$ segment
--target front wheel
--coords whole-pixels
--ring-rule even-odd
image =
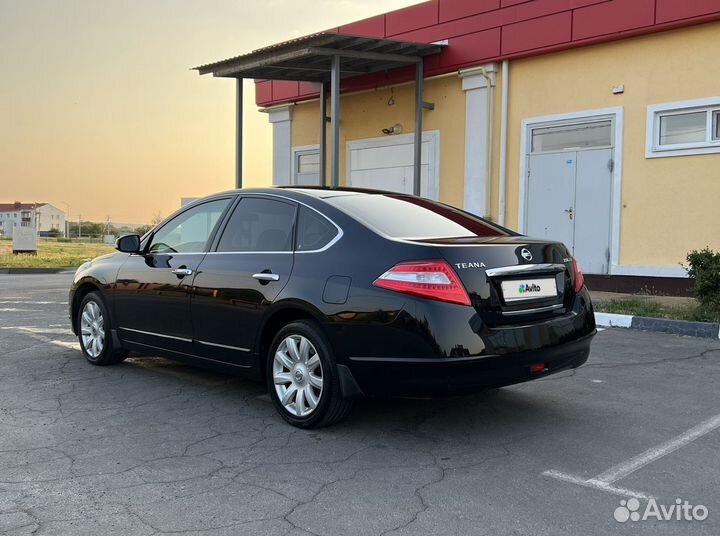
[[[110,333],[110,326],[108,313],[104,301],[98,292],[91,292],[84,297],[79,308],[77,323],[79,333],[78,337],[83,354],[88,362],[94,365],[101,366],[116,364],[124,360],[128,355],[128,351],[121,348],[115,348]]]
[[[267,365],[267,379],[270,395],[278,411],[287,422],[300,428],[311,428],[327,426],[340,420],[348,414],[352,406],[352,401],[342,397],[336,366],[329,346],[323,334],[313,322],[302,320],[289,324],[279,331],[270,347]]]

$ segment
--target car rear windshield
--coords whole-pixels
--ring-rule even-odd
[[[388,237],[414,240],[425,239],[507,236],[510,232],[487,221],[449,206],[421,198],[401,195],[351,195],[329,198],[325,200],[376,231]]]

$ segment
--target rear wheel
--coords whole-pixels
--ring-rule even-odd
[[[79,335],[78,336],[82,351],[87,361],[94,365],[102,366],[115,364],[124,360],[130,354],[127,350],[120,348],[115,348],[110,333],[110,326],[107,308],[99,292],[91,292],[84,297],[79,308],[77,323]]]
[[[329,346],[324,336],[313,322],[301,320],[289,324],[279,331],[270,347],[267,364],[267,379],[270,395],[278,411],[287,422],[297,427],[308,428],[327,426],[340,420],[348,414],[352,406],[352,401],[342,397],[336,366]]]

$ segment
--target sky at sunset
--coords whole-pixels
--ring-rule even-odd
[[[149,222],[155,213],[166,215],[178,208],[181,197],[201,196],[234,187],[234,81],[200,76],[189,68],[412,4],[415,0],[0,0],[0,202],[50,202],[64,211],[68,203],[72,219],[140,223]],[[269,184],[271,171],[271,132],[266,115],[256,111],[251,81],[246,81],[245,154],[246,184]]]

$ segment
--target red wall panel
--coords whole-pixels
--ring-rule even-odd
[[[329,31],[418,42],[448,41],[449,45],[442,53],[425,59],[425,71],[428,76],[446,73],[458,68],[493,61],[542,53],[616,38],[623,35],[634,35],[712,20],[720,20],[720,0],[430,0],[421,4],[349,24]],[[276,81],[256,83],[256,102],[261,105],[279,104],[316,95],[318,90],[315,84]],[[364,89],[408,81],[414,79],[414,69],[408,67],[342,81],[343,90]]]
[[[720,8],[720,2],[717,0],[688,0],[684,1],[676,0],[657,0],[657,10],[656,21],[658,24],[676,21],[693,17],[702,16],[716,13]]]
[[[319,94],[320,88],[320,84],[315,82],[299,82],[299,87],[298,92],[299,96],[304,97],[312,96]]]
[[[476,0],[471,2],[454,0],[440,0],[439,7],[439,22],[444,22],[498,9],[500,6],[500,0]]]
[[[502,27],[502,55],[507,55],[569,42],[572,34],[571,24],[572,18],[572,12],[568,11],[562,13],[533,19]]]
[[[450,39],[448,47],[440,54],[439,61],[439,67],[444,68],[452,67],[496,57],[500,54],[500,38],[501,32],[500,28],[495,28]]]
[[[272,92],[274,101],[291,99],[299,96],[299,83],[295,81],[275,80],[273,83],[273,88]]]
[[[382,38],[385,37],[385,15],[382,15],[370,18],[339,27],[339,33],[363,36],[376,37]]]
[[[272,103],[272,81],[268,80],[256,83],[255,88],[256,103],[259,105],[266,105]]]
[[[578,40],[631,30],[653,25],[655,17],[655,0],[612,0],[612,1],[575,10],[573,22],[573,39]]]
[[[438,24],[438,0],[431,0],[431,1],[388,13],[386,15],[386,36],[392,36],[400,33]]]

